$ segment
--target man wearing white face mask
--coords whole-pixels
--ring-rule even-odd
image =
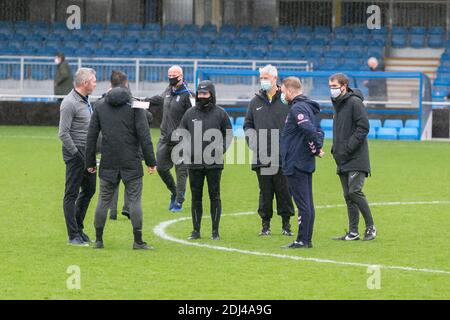
[[[370,175],[370,164],[367,137],[369,130],[369,123],[366,109],[363,103],[363,97],[360,91],[356,89],[352,89],[348,87],[349,80],[345,74],[339,73],[332,75],[329,79],[329,84],[332,102],[334,107],[333,142],[331,151],[337,165],[337,173],[340,178],[347,207],[349,222],[349,231],[344,235],[333,239],[338,240],[351,241],[361,239],[358,232],[359,216],[360,211],[365,221],[366,227],[364,240],[374,240],[377,234],[368,202],[362,190],[365,178]]]
[[[260,154],[267,154],[268,158],[272,159],[271,152],[271,140],[273,133],[278,133],[278,137],[280,137],[285,124],[285,120],[289,111],[289,106],[282,102],[280,88],[277,84],[278,75],[276,67],[269,65],[259,69],[260,73],[261,89],[250,102],[247,112],[244,124],[244,130],[250,135],[251,131],[258,136],[248,140],[250,147],[256,156],[256,160],[252,164],[252,169],[256,172],[259,185],[259,203],[258,212],[262,220],[262,229],[259,236],[267,236],[271,234],[270,225],[271,219],[273,215],[273,199],[275,195],[277,206],[277,212],[282,218],[282,234],[288,236],[292,236],[290,224],[290,218],[295,212],[287,184],[287,179],[282,173],[279,167],[281,162],[275,163],[264,161],[260,158]],[[276,166],[275,173],[269,174],[261,168]],[[266,141],[261,141],[261,134],[265,134]],[[260,130],[267,130],[266,134]]]

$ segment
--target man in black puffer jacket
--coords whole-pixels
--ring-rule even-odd
[[[128,88],[117,87],[110,90],[106,95],[104,101],[100,102],[95,109],[90,122],[87,139],[86,152],[86,166],[91,174],[96,172],[96,147],[98,135],[102,131],[102,143],[101,150],[102,154],[99,171],[100,183],[100,190],[99,199],[95,214],[96,242],[94,248],[103,248],[103,231],[107,216],[107,212],[120,180],[124,182],[130,206],[130,216],[133,227],[134,239],[133,249],[150,249],[142,239],[142,210],[141,203],[143,170],[141,160],[140,147],[150,175],[156,171],[156,163],[145,109],[131,108],[132,97]]]
[[[333,124],[333,143],[331,151],[337,165],[337,173],[340,178],[348,210],[349,224],[349,231],[343,236],[333,239],[349,241],[359,239],[358,227],[359,221],[359,210],[363,216],[366,226],[364,240],[373,240],[376,236],[376,230],[368,202],[362,190],[365,178],[370,175],[370,166],[367,135],[369,131],[369,123],[366,109],[363,103],[363,97],[360,91],[355,89],[353,90],[348,87],[349,80],[345,74],[338,73],[333,75],[329,79],[329,85],[331,92],[331,98],[335,112]]]
[[[231,143],[232,138],[231,123],[228,115],[223,108],[216,105],[216,99],[215,88],[212,82],[208,80],[199,82],[196,98],[196,106],[187,110],[182,119],[180,124],[180,128],[177,132],[183,137],[182,143],[175,148],[182,147],[183,153],[183,162],[188,166],[190,186],[192,197],[192,212],[193,230],[189,239],[199,239],[202,214],[203,213],[202,204],[203,185],[206,177],[208,187],[208,191],[211,205],[210,210],[212,225],[212,240],[219,240],[219,225],[221,214],[220,184],[222,171],[224,167],[223,159],[225,152]]]

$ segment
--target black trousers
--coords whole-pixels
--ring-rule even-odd
[[[349,231],[354,233],[358,233],[359,217],[359,213],[360,211],[366,223],[366,228],[371,227],[375,224],[374,223],[370,208],[367,200],[362,190],[365,181],[366,173],[362,172],[355,171],[353,172],[343,173],[339,175],[347,207],[349,222]]]
[[[220,184],[222,169],[189,169],[189,178],[192,197],[192,218],[194,231],[200,232],[201,222],[203,211],[202,202],[204,181],[207,180],[208,190],[210,202],[210,211],[212,223],[212,232],[218,232],[221,213]]]
[[[66,161],[66,172],[65,191],[63,203],[63,208],[68,234],[70,240],[78,236],[84,228],[84,220],[91,198],[95,194],[96,184],[96,174],[90,174],[85,168],[85,164],[83,160],[77,157],[70,160]]]
[[[277,214],[288,219],[295,214],[295,210],[292,201],[291,195],[289,191],[287,178],[281,173],[281,169],[278,170],[277,174],[273,175],[261,175],[261,169],[257,167],[256,171],[259,187],[259,204],[258,213],[263,221],[270,221],[273,216],[273,200],[275,195],[277,208]]]
[[[289,184],[289,188],[296,204],[298,208],[298,230],[297,241],[301,241],[305,243],[310,243],[312,240],[315,217],[315,213],[312,189],[312,173],[307,173],[296,169],[293,175],[287,176]]]
[[[185,193],[186,189],[186,184],[188,173],[187,167],[183,164],[173,164],[171,154],[173,147],[170,146],[164,143],[160,140],[158,143],[157,152],[157,171],[160,177],[165,184],[167,188],[172,194],[176,196],[176,201],[181,204],[184,202]],[[175,166],[176,178],[176,183],[170,171],[173,166]]]

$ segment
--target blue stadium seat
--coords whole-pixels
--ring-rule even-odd
[[[161,26],[159,24],[155,23],[150,23],[152,24],[148,24],[144,25],[144,30],[150,31],[154,31],[159,33],[161,30]]]
[[[324,130],[332,130],[333,128],[333,119],[322,119],[320,122],[320,127]]]
[[[392,32],[393,35],[404,35],[408,34],[408,28],[404,27],[393,27]]]
[[[284,48],[275,48],[266,53],[266,58],[272,59],[279,60],[280,60],[284,58],[286,54],[286,52]]]
[[[331,31],[329,27],[323,26],[317,26],[314,29],[314,31],[317,35],[319,33],[325,34],[329,34]]]
[[[324,138],[327,139],[332,139],[333,137],[333,131],[331,130],[324,130]]]
[[[393,128],[397,130],[398,132],[402,127],[403,129],[403,124],[402,120],[398,119],[388,119],[384,121],[383,128]]]
[[[394,34],[392,38],[392,46],[395,47],[399,48],[403,48],[407,46],[407,35],[403,34]]]
[[[352,38],[351,35],[352,34],[336,34],[334,37],[335,40],[340,40],[344,42],[346,42]]]
[[[235,121],[234,125],[238,127],[243,127],[243,125],[245,121],[245,117],[237,117],[235,120]]]
[[[251,41],[250,39],[246,38],[236,38],[233,40],[233,44],[236,45],[241,45],[239,46],[246,45],[250,45]]]
[[[393,128],[383,128],[383,127],[379,129],[377,133],[377,139],[392,140],[396,140],[397,138],[397,130]]]
[[[428,30],[428,34],[431,35],[439,35],[441,36],[445,34],[445,29],[442,27],[430,27]]]
[[[402,140],[417,140],[419,137],[419,133],[417,128],[401,128],[399,134],[399,139]]]
[[[410,46],[414,48],[421,48],[425,47],[425,36],[422,34],[415,34],[410,36]]]
[[[311,46],[319,46],[323,47],[327,45],[327,40],[314,38],[315,39],[312,39],[307,43]]]
[[[444,43],[442,35],[429,35],[428,38],[428,46],[432,48],[440,48],[444,47]]]
[[[126,25],[125,25],[121,23],[109,23],[111,24],[107,25],[108,30],[120,30],[122,31],[126,29],[127,28]]]
[[[217,28],[216,26],[209,23],[206,23],[208,24],[204,24],[201,28],[201,31],[204,32],[217,33]]]
[[[368,137],[367,135],[368,139],[376,139],[376,131],[375,129],[371,127],[369,130]]]
[[[326,58],[340,58],[342,55],[344,53],[337,50],[331,50],[329,51],[325,51],[322,56]],[[338,63],[337,61],[336,63]]]
[[[127,25],[126,29],[129,31],[141,31],[143,29],[143,25],[138,23],[131,23]]]
[[[382,123],[380,119],[369,119],[369,125],[372,130],[372,127],[375,131],[379,131],[377,130],[382,127]]]
[[[351,28],[353,34],[355,35],[359,34],[358,35],[362,34],[365,35],[369,33],[369,29],[367,29],[367,27],[363,26],[365,27],[360,26],[356,26],[356,27]]]
[[[409,119],[407,120],[406,120],[405,124],[405,128],[417,128],[418,130],[419,126],[419,120],[415,119]]]
[[[416,35],[425,35],[427,30],[426,29],[425,27],[411,27],[409,31],[411,33],[409,34]]]

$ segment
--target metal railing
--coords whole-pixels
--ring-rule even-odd
[[[184,58],[164,59],[138,58],[104,58],[78,57],[65,59],[74,73],[79,67],[90,67],[97,71],[97,81],[106,83],[99,87],[99,94],[109,82],[111,70],[119,70],[125,72],[128,76],[131,88],[137,95],[154,90],[158,91],[166,85],[167,79],[167,69],[174,64],[180,65],[184,71],[184,77],[188,83],[193,83],[197,68],[222,69],[234,69],[255,70],[269,63],[284,71],[308,71],[312,69],[312,64],[307,61],[245,60],[182,59]],[[40,95],[44,94],[51,95],[53,91],[53,81],[56,70],[53,57],[23,56],[0,56],[0,94],[14,94],[18,96]],[[247,84],[248,78],[234,78],[232,84]],[[256,79],[251,79],[252,84],[256,84]]]

